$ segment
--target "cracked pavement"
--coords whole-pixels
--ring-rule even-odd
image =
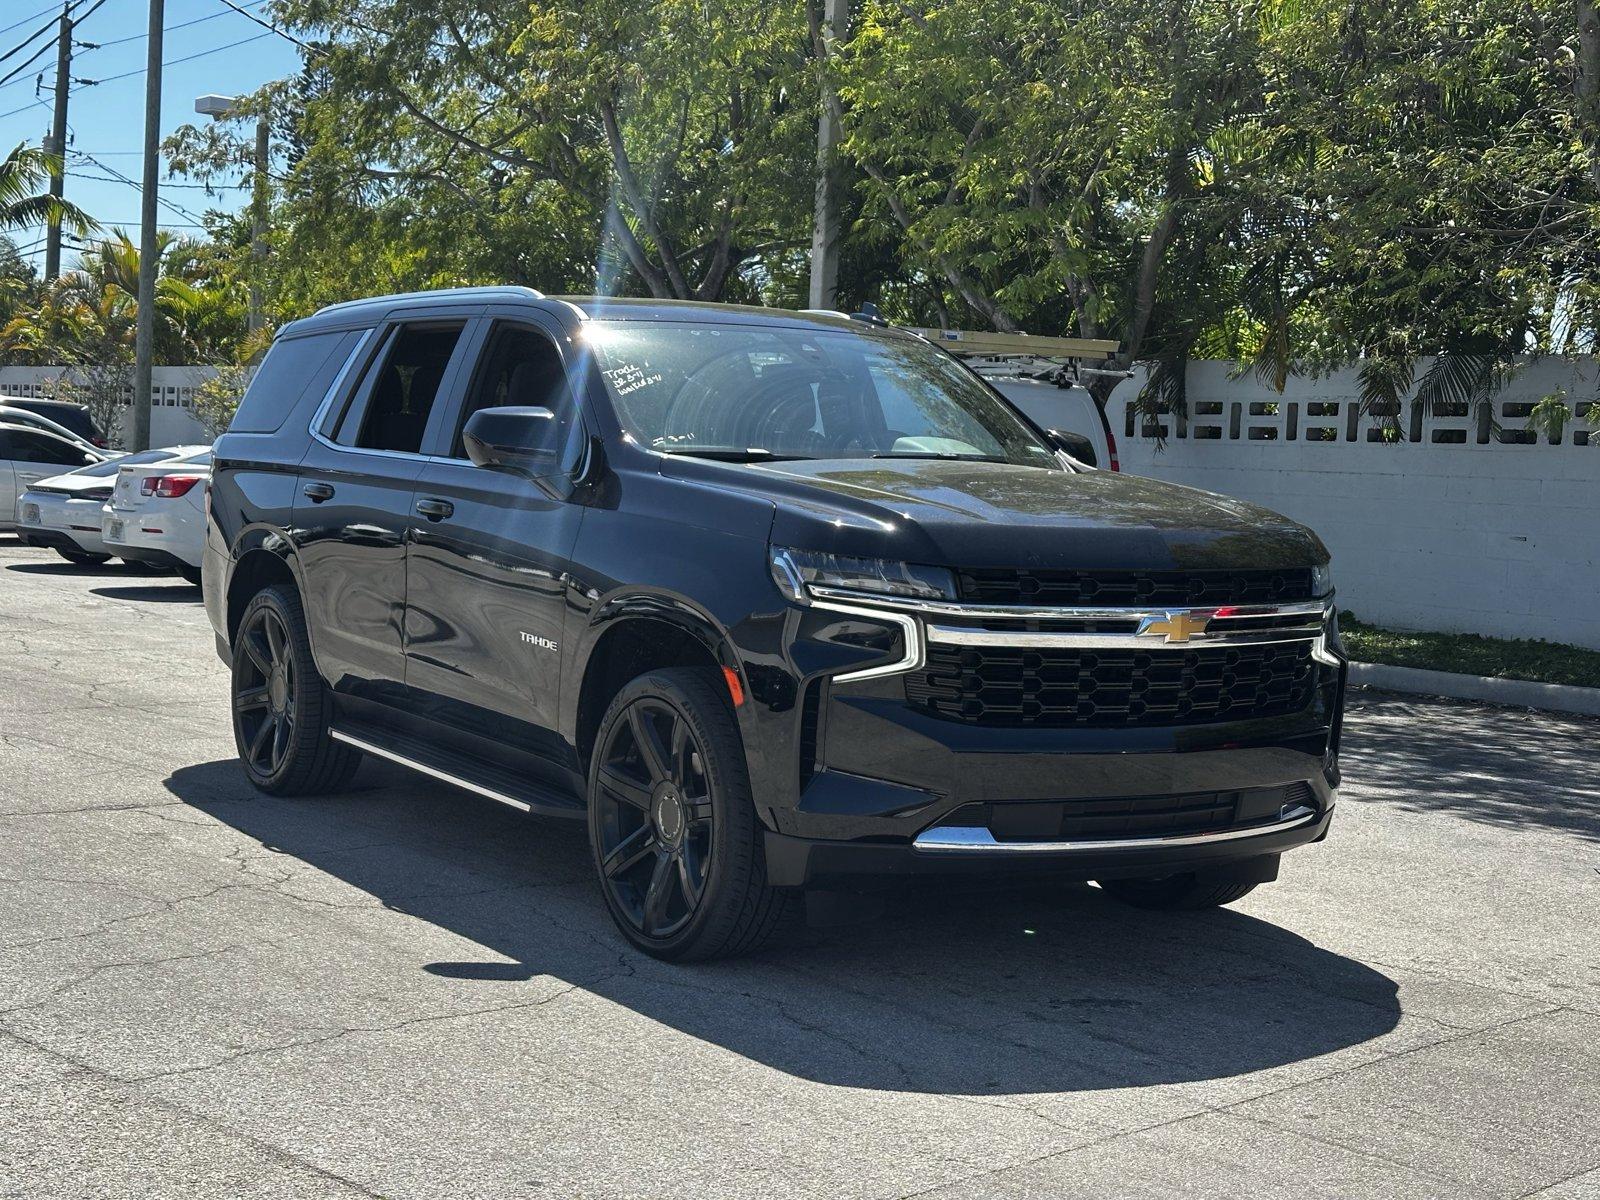
[[[895,899],[884,916],[753,960],[681,969],[639,957],[612,931],[591,881],[583,835],[371,761],[345,795],[290,802],[253,793],[233,763],[225,685],[195,588],[117,566],[82,569],[0,538],[0,1197],[1068,1197],[1073,1196],[1600,1197],[1600,722],[1367,693],[1354,699],[1345,740],[1346,787],[1330,841],[1286,857],[1281,880],[1227,910],[1171,918],[1120,908],[1089,887],[999,894],[950,887]]]

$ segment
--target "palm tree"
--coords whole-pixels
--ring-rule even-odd
[[[85,212],[69,201],[36,190],[42,184],[47,185],[52,172],[61,164],[58,158],[23,142],[0,161],[0,230],[40,224],[55,218],[82,236],[97,226]]]

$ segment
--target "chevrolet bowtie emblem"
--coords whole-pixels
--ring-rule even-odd
[[[1184,643],[1194,636],[1206,632],[1210,617],[1192,615],[1188,610],[1170,610],[1158,615],[1150,615],[1142,618],[1136,632],[1138,636],[1164,636],[1167,643]]]

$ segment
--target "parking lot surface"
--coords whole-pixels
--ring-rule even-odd
[[[195,588],[114,565],[84,570],[0,535],[0,1196],[569,1197],[1600,1196],[1600,722],[1372,694],[1355,698],[1345,738],[1346,785],[1330,841],[1286,857],[1281,880],[1228,909],[1171,918],[1121,908],[1090,887],[1002,895],[950,889],[896,900],[885,915],[749,961],[679,968],[640,957],[613,932],[591,880],[583,836],[370,761],[346,795],[285,801],[254,793],[233,762],[226,683]]]

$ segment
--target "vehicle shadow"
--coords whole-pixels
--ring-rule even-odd
[[[110,599],[132,601],[166,603],[199,603],[203,597],[200,588],[176,580],[172,584],[119,587],[96,587],[88,589],[91,594]]]
[[[63,561],[17,563],[7,564],[5,570],[32,575],[90,577],[126,577],[133,573],[124,565],[115,561],[105,563],[75,564]]]
[[[632,950],[613,930],[592,880],[586,836],[579,826],[539,822],[384,764],[364,763],[354,791],[306,802],[256,793],[230,759],[179,769],[165,783],[174,796],[276,852],[296,858],[397,909],[484,947],[484,961],[427,963],[425,971],[475,987],[502,987],[538,976],[553,976],[695,1037],[792,1076],[843,1086],[943,1094],[1038,1093],[1139,1086],[1227,1077],[1314,1058],[1386,1034],[1399,1022],[1396,984],[1379,972],[1235,910],[1167,917],[1125,909],[1085,885],[1030,892],[931,887],[897,897],[882,918],[743,960],[685,967],[658,963]]]
[[[1600,721],[1592,718],[1355,689],[1348,700],[1341,757],[1362,798],[1414,811],[1442,812],[1505,828],[1542,827],[1600,842],[1600,775],[1593,768],[1593,748],[1600,735]]]

